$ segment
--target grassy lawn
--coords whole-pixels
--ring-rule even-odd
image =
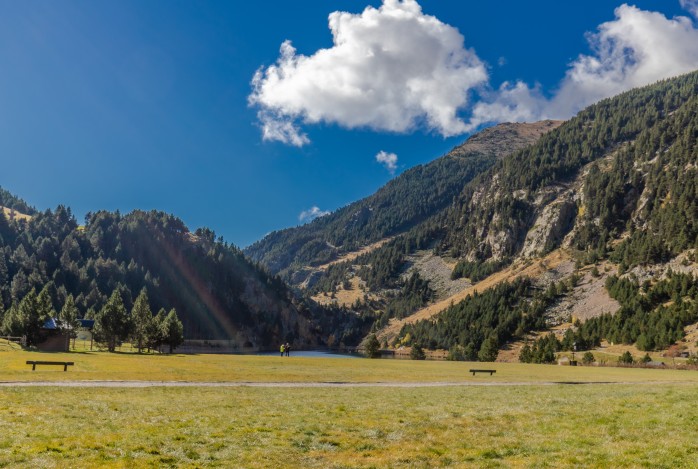
[[[182,381],[283,382],[287,381],[302,382],[482,382],[620,382],[624,383],[669,382],[698,382],[698,372],[681,370],[627,369],[612,367],[570,367],[508,363],[487,364],[462,362],[432,361],[347,359],[264,356],[219,355],[141,355],[126,353],[86,352],[50,353],[12,351],[0,353],[0,381],[111,380]],[[26,360],[45,360],[72,361],[76,364],[66,372],[56,366],[39,366],[33,373]],[[495,376],[483,375],[471,376],[467,369],[484,367],[497,369]]]
[[[472,363],[217,355],[146,355],[94,353],[45,354],[13,351],[0,353],[0,381],[65,380],[159,380],[269,382],[467,382],[530,383],[526,386],[387,387],[373,388],[162,387],[128,388],[0,387],[0,467],[437,467],[694,467],[698,457],[698,405],[698,372],[690,371],[505,364],[486,364],[498,370],[495,376],[467,374]],[[24,362],[31,359],[70,360],[77,364],[67,372],[48,367],[33,372]],[[615,384],[564,385],[550,382],[594,382]]]
[[[601,467],[695,467],[698,446],[694,436],[698,426],[697,389],[692,385],[623,385],[472,387],[319,389],[315,388],[159,388],[133,389],[17,388],[0,390],[0,465],[16,467],[156,467],[163,466],[194,467],[502,467],[523,466],[546,467],[574,466]]]

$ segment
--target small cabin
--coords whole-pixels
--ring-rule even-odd
[[[70,331],[59,327],[58,319],[54,318],[48,318],[41,327],[39,333],[39,340],[36,346],[40,351],[49,352],[65,352],[69,350]]]
[[[39,336],[40,338],[37,347],[40,351],[49,352],[65,352],[70,350],[70,341],[73,336],[71,328],[61,328],[57,318],[49,318],[44,323],[40,329]],[[85,342],[89,341],[91,350],[93,342],[92,331],[94,327],[94,320],[90,319],[78,319],[80,325],[76,331],[75,339]]]

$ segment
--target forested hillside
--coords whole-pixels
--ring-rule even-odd
[[[577,221],[574,246],[583,250],[590,248],[607,250],[606,244],[628,229],[633,236],[625,242],[638,247],[651,236],[656,236],[655,250],[675,253],[694,245],[696,237],[696,121],[698,76],[694,73],[631,91],[591,106],[554,131],[542,137],[539,142],[500,161],[487,173],[468,187],[454,203],[444,220],[447,231],[438,249],[472,261],[499,260],[518,255],[524,247],[529,230],[537,223],[549,224],[549,229],[541,234],[536,251],[541,252],[559,245]],[[574,187],[572,183],[582,174],[583,187]],[[654,255],[652,260],[661,260],[660,256]],[[584,167],[589,173],[580,173]]]
[[[526,262],[562,247],[578,267],[600,262],[621,275],[634,275],[633,268],[644,265],[653,275],[646,290],[672,274],[662,265],[680,254],[687,269],[693,269],[698,238],[698,128],[698,72],[627,92],[593,105],[532,144],[499,159],[466,184],[445,210],[438,211],[383,245],[348,262],[333,264],[318,277],[310,289],[315,293],[342,291],[347,285],[347,279],[358,277],[365,295],[353,307],[376,311],[375,331],[431,302],[437,293],[414,265],[415,256],[436,256],[448,263],[457,261],[450,275],[451,281],[464,277],[473,284],[514,262]],[[520,299],[520,303],[500,305],[500,315],[489,316],[478,333],[482,318],[471,317],[472,298],[442,313],[437,320],[406,327],[394,345],[416,343],[423,347],[454,348],[456,356],[473,358],[491,356],[491,349],[523,335],[528,327],[539,326],[550,318],[541,308],[536,291],[549,285],[550,281],[540,277]],[[617,322],[594,340],[623,337],[632,344],[640,340],[639,348],[665,346],[683,335],[677,331],[693,319],[693,313],[681,313],[671,319],[657,320],[657,307],[671,317],[673,309],[655,305],[632,318],[632,333],[619,336]],[[545,299],[548,310],[564,296],[549,295]],[[690,302],[691,295],[678,297]]]
[[[539,142],[496,163],[492,168],[469,184],[438,224],[444,227],[436,250],[463,259],[454,270],[454,277],[465,276],[478,281],[478,272],[493,269],[517,259],[535,256],[563,246],[576,257],[577,267],[600,263],[621,276],[607,276],[606,290],[621,306],[620,310],[569,325],[563,340],[548,335],[521,352],[523,361],[550,361],[556,351],[599,346],[602,340],[636,346],[640,351],[663,350],[684,337],[685,327],[698,321],[696,287],[696,249],[698,245],[698,72],[622,94],[590,107],[556,130],[542,137]],[[513,303],[505,293],[492,290],[480,297],[472,297],[440,314],[436,321],[424,321],[404,328],[401,335],[413,343],[431,348],[450,348],[454,357],[493,359],[492,351],[515,337],[522,338],[537,320],[537,330],[545,329],[543,303],[553,306],[557,297],[564,297],[573,286],[561,282],[542,296],[534,290],[520,292]],[[677,274],[666,264],[671,260],[687,273]],[[594,276],[605,276],[594,266]],[[540,287],[545,279],[534,279]],[[373,270],[382,263],[373,261]]]
[[[361,319],[342,310],[325,308],[294,295],[280,279],[247,260],[240,250],[218,238],[212,230],[202,229],[192,232],[176,217],[160,212],[135,211],[126,215],[102,211],[88,214],[85,225],[80,227],[68,208],[59,205],[56,210],[37,213],[29,220],[7,220],[0,211],[0,314],[17,305],[31,290],[48,292],[53,310],[60,311],[69,295],[73,297],[80,317],[93,315],[103,307],[114,290],[119,292],[127,310],[131,311],[134,299],[145,286],[152,311],[175,309],[183,322],[185,338],[231,339],[236,346],[261,348],[287,341],[302,345],[319,344],[331,335],[338,341],[354,342],[361,332]],[[20,199],[3,193],[3,200],[26,211],[27,207]]]
[[[403,233],[449,206],[454,198],[471,179],[494,164],[497,159],[535,141],[544,133],[557,126],[559,122],[548,121],[534,124],[501,124],[475,135],[446,155],[430,163],[409,169],[388,183],[373,195],[344,207],[329,215],[317,219],[306,225],[271,233],[245,250],[247,255],[288,279],[301,268],[323,264],[335,259],[342,253],[349,252],[387,237]]]

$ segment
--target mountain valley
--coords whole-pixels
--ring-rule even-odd
[[[632,345],[643,351],[665,349],[681,340],[698,320],[696,248],[698,244],[698,72],[627,92],[589,107],[569,121],[545,121],[529,124],[500,124],[477,133],[442,157],[401,173],[374,194],[304,225],[275,232],[241,251],[205,228],[192,232],[178,219],[165,213],[136,211],[125,215],[103,211],[88,214],[82,226],[65,206],[40,212],[5,190],[0,193],[2,249],[0,253],[0,290],[2,311],[11,311],[30,290],[46,290],[55,311],[72,295],[82,316],[102,308],[110,293],[118,289],[129,309],[139,289],[146,286],[155,310],[175,308],[180,312],[188,339],[227,340],[240,350],[262,350],[286,340],[298,347],[353,346],[374,335],[382,348],[442,350],[452,359],[515,360],[527,345],[567,350],[572,342],[592,347],[611,341]],[[556,340],[543,334],[554,329]]]

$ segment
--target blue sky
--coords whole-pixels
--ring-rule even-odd
[[[409,167],[435,159],[462,141],[475,129],[501,121],[570,116],[581,106],[636,85],[698,68],[697,2],[693,1],[583,2],[537,1],[462,2],[438,0],[340,1],[268,2],[94,1],[0,2],[0,184],[42,210],[61,203],[70,206],[81,221],[86,212],[102,209],[128,211],[136,208],[165,210],[182,218],[192,228],[207,226],[238,246],[246,246],[271,231],[299,224],[301,212],[324,213],[366,196]],[[335,11],[335,25],[343,44],[334,43],[327,19]],[[290,41],[295,51],[279,55],[283,42]]]

